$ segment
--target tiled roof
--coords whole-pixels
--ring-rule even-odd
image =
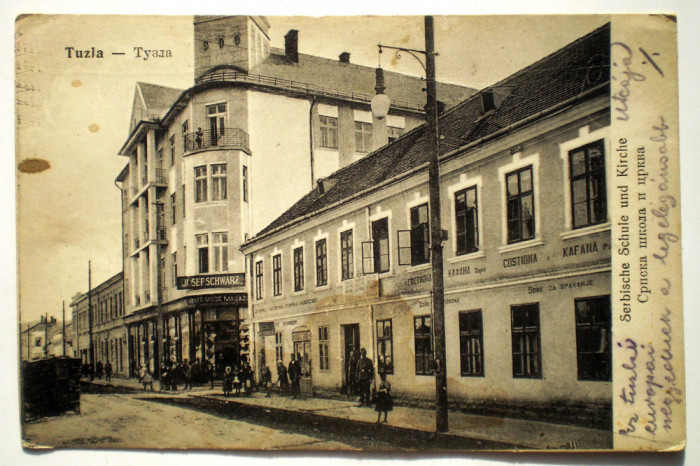
[[[147,83],[137,82],[137,86],[139,87],[149,113],[161,113],[157,111],[164,111],[170,108],[171,106],[184,91],[184,90],[168,87]]]
[[[270,55],[265,61],[250,70],[250,73],[319,86],[344,92],[351,92],[374,95],[375,77],[375,68],[299,53],[299,63],[294,63],[289,60],[282,49],[271,48]],[[425,83],[421,78],[392,72],[385,71],[386,93],[392,100],[407,102],[421,107],[425,105],[426,96],[423,90]],[[445,83],[437,83],[437,87],[439,98],[448,107],[454,106],[476,92],[476,90],[465,86]]]
[[[526,118],[536,118],[543,111],[588,91],[594,90],[609,82],[609,72],[610,25],[607,24],[470,98],[440,116],[439,123],[441,138],[440,154],[443,154],[477,141]],[[277,229],[281,229],[294,221],[346,200],[397,176],[429,162],[430,148],[426,125],[422,125],[389,144],[350,165],[339,170],[328,177],[333,180],[323,195],[315,188],[261,231],[251,241]],[[482,113],[482,94],[493,91],[500,106],[490,112]]]

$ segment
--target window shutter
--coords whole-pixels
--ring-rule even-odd
[[[371,274],[375,273],[374,264],[374,255],[373,253],[374,249],[373,245],[374,241],[367,241],[362,243],[362,263],[363,275]]]
[[[411,230],[398,230],[397,233],[398,247],[399,265],[412,265]]]

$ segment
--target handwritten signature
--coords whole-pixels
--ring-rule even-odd
[[[622,50],[622,70],[618,76],[612,74],[611,79],[619,83],[620,89],[613,93],[611,98],[617,105],[614,109],[617,113],[616,120],[627,121],[630,119],[628,101],[632,94],[631,84],[634,82],[646,81],[646,76],[632,69],[633,63],[633,51],[629,46],[621,42],[616,42],[611,44],[611,49],[618,48]],[[613,62],[613,67],[621,66],[617,62]]]

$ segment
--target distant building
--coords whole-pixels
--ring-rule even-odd
[[[63,336],[64,329],[62,322],[57,321],[55,317],[52,316],[47,319],[42,315],[39,322],[27,324],[21,331],[20,346],[20,356],[22,360],[34,360],[46,357],[61,356],[67,356],[74,357],[72,322],[67,322],[65,326],[66,343],[64,355]]]
[[[104,364],[111,362],[115,374],[128,375],[126,331],[123,322],[124,311],[123,284],[123,273],[119,272],[104,282],[99,284],[88,293],[79,293],[74,296],[71,303],[73,328],[76,356],[80,358],[84,364],[92,364],[100,361]],[[90,351],[91,332],[94,352]],[[92,320],[88,313],[91,308]]]
[[[606,25],[457,105],[439,117],[441,206],[442,227],[448,232],[444,245],[445,313],[449,401],[470,409],[522,415],[535,412],[539,418],[609,425],[611,417],[611,224],[607,206],[613,173],[610,152],[610,26]],[[371,154],[329,175],[285,212],[241,247],[249,262],[251,335],[258,368],[278,360],[288,362],[292,352],[302,355],[302,365],[316,390],[343,391],[348,381],[350,353],[366,348],[378,372],[386,372],[397,397],[433,400],[435,395],[427,170],[431,145],[426,127],[421,125]]]
[[[283,212],[321,178],[364,157],[373,150],[424,122],[424,84],[420,78],[386,72],[387,94],[395,100],[388,117],[380,121],[371,116],[370,101],[375,92],[375,69],[352,64],[348,53],[341,53],[337,61],[299,53],[299,31],[288,31],[284,50],[269,47],[268,20],[259,16],[199,16],[194,18],[195,85],[185,91],[140,82],[136,85],[129,136],[119,153],[129,160],[116,180],[122,191],[123,248],[125,304],[130,360],[137,366],[146,365],[156,375],[160,362],[190,359],[212,362],[219,376],[227,365],[239,364],[248,354],[247,344],[248,294],[245,259],[238,249],[242,243]],[[445,106],[453,105],[475,92],[462,86],[439,84]]]

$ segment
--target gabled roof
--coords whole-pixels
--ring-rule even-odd
[[[137,82],[136,84],[139,89],[144,101],[146,108],[149,113],[161,113],[169,109],[170,107],[182,93],[185,90],[141,82]]]
[[[610,25],[607,24],[470,98],[440,116],[439,123],[441,138],[440,154],[444,154],[469,145],[479,144],[482,139],[499,134],[513,125],[547,116],[546,111],[568,103],[578,97],[609,93],[610,72],[609,67]],[[323,195],[315,188],[249,241],[246,246],[273,232],[282,230],[303,219],[369,191],[394,178],[408,173],[429,162],[430,142],[426,125],[422,125],[369,155],[329,176],[332,181]],[[482,103],[495,93],[499,105],[485,113]]]
[[[284,50],[276,48],[271,48],[269,57],[264,61],[250,70],[250,73],[309,84],[349,93],[353,92],[373,96],[375,92],[375,68],[300,53],[298,63],[292,62],[285,54]],[[425,104],[426,94],[422,91],[426,84],[421,78],[393,72],[385,71],[386,93],[392,100],[406,102],[422,108]],[[475,89],[460,85],[443,83],[437,83],[439,99],[448,107],[455,105],[475,93]]]

